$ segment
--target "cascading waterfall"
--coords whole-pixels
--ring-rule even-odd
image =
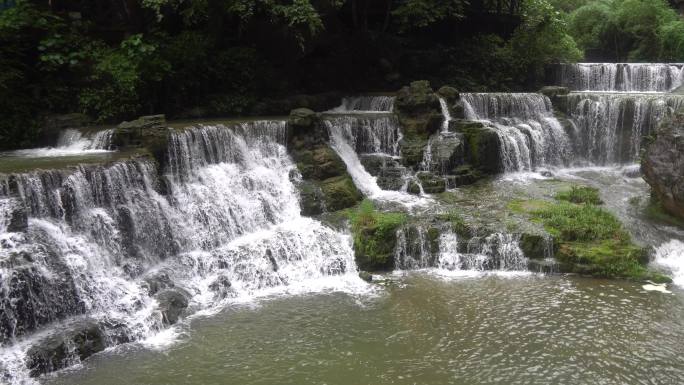
[[[330,132],[340,137],[352,147],[358,154],[377,154],[395,157],[400,156],[399,142],[401,139],[401,132],[396,117],[389,114],[385,114],[371,117],[346,115],[348,116],[333,117],[326,119],[326,123]]]
[[[87,355],[77,343],[85,336],[100,342],[97,350],[120,343],[144,340],[174,323],[185,306],[175,307],[185,302],[188,312],[219,305],[233,297],[252,297],[284,290],[310,290],[314,287],[356,285],[358,280],[349,236],[337,232],[312,219],[300,217],[297,193],[289,177],[295,168],[285,149],[285,122],[251,122],[229,128],[221,126],[203,126],[172,132],[168,150],[168,167],[165,178],[160,179],[154,162],[143,159],[117,162],[108,166],[82,166],[66,171],[40,171],[1,178],[0,189],[0,353],[0,378],[9,383],[25,383],[27,378],[74,364]],[[60,359],[41,347],[54,348],[55,339],[62,340],[66,358]],[[29,216],[23,226],[19,210]]]
[[[684,65],[678,64],[656,63],[578,63],[576,64],[561,64],[558,70],[558,81],[560,85],[568,87],[572,90],[581,91],[613,91],[636,92],[668,92],[682,85]]]
[[[357,97],[347,97],[342,99],[342,104],[331,111],[340,113],[351,112],[392,112],[395,98],[391,96],[359,96]]]
[[[458,235],[450,229],[441,229],[438,241],[438,251],[434,250],[434,246],[430,242],[427,230],[421,226],[408,226],[397,230],[397,243],[395,251],[395,259],[397,268],[407,270],[429,268],[433,267],[451,271],[527,271],[528,261],[519,246],[519,238],[512,234],[496,233],[483,237],[471,237],[464,245],[458,240]]]
[[[460,95],[463,102],[467,119],[482,121],[497,132],[500,140],[504,170],[508,172],[519,171],[531,171],[538,167],[547,165],[560,166],[566,165],[572,157],[572,152],[569,139],[560,122],[554,117],[550,100],[544,95],[532,93],[465,93]]]
[[[448,132],[449,130],[449,124],[452,119],[451,116],[447,102],[444,98],[440,97],[439,99],[441,111],[443,116],[444,120],[442,124],[441,132]]]
[[[597,165],[634,162],[639,156],[643,137],[655,132],[657,125],[665,118],[670,116],[684,104],[684,96],[661,94],[594,93],[571,93],[568,97],[568,110],[571,120],[575,127],[574,150],[578,157]]]

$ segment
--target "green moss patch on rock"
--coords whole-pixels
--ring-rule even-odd
[[[351,207],[361,200],[363,196],[356,187],[352,179],[349,175],[344,175],[336,177],[329,178],[321,182],[320,185],[323,195],[326,209],[330,211],[335,211]]]
[[[349,216],[353,235],[355,256],[358,268],[367,271],[386,271],[394,269],[394,253],[397,241],[396,234],[398,229],[406,223],[407,217],[405,213],[385,212],[378,211],[370,200],[364,200],[357,208],[349,211]]]
[[[515,212],[524,212],[531,216],[533,220],[543,224],[546,230],[553,236],[556,247],[555,253],[561,272],[568,272],[608,278],[623,278],[637,280],[652,280],[658,282],[670,282],[669,278],[647,268],[648,254],[645,249],[633,243],[630,236],[616,217],[607,211],[592,204],[576,203],[563,200],[557,202],[537,201],[512,201],[508,207]]]
[[[486,127],[483,123],[463,120],[454,120],[450,125],[450,129],[464,134],[466,144],[465,149],[465,157],[467,162],[482,172],[488,174],[496,174],[503,171],[503,165],[501,157],[501,144],[497,133],[493,129]]]
[[[394,107],[403,130],[404,137],[409,140],[417,138],[426,139],[433,133],[439,130],[443,119],[439,99],[432,89],[428,81],[413,81],[410,86],[404,87],[398,92],[395,100]]]

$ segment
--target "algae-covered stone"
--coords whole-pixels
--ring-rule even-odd
[[[325,206],[324,199],[324,195],[320,187],[315,183],[308,181],[302,181],[297,184],[299,190],[300,206],[300,213],[304,216],[313,216],[323,214]]]
[[[162,167],[165,164],[168,146],[168,141],[170,129],[167,127],[164,115],[152,115],[148,116],[142,116],[135,120],[128,122],[126,121],[121,123],[115,128],[112,139],[114,146],[120,149],[130,147],[142,147],[148,149],[155,157],[159,162]]]
[[[400,141],[400,145],[402,157],[401,162],[406,166],[415,166],[419,165],[422,161],[424,152],[428,143],[427,139],[409,139],[405,138]]]
[[[346,171],[346,166],[337,153],[328,146],[319,146],[310,151],[302,151],[297,154],[296,159],[298,168],[303,178],[308,179],[323,180],[331,177],[343,175]]]
[[[552,242],[547,236],[538,234],[525,233],[521,235],[519,243],[521,249],[527,258],[534,259],[542,259],[552,255],[552,251],[550,250]]]
[[[428,81],[413,81],[410,86],[402,88],[397,94],[394,106],[404,133],[405,138],[411,139],[416,138],[427,138],[430,134],[439,130],[443,119],[440,106],[439,97],[433,91]]]
[[[347,175],[328,179],[322,182],[321,187],[324,197],[326,208],[330,211],[335,211],[351,207],[360,201],[363,197],[355,185],[350,177]]]
[[[161,292],[156,295],[155,298],[159,304],[159,308],[162,314],[163,322],[167,325],[172,325],[176,323],[187,307],[189,303],[188,300],[189,294],[183,290],[178,288],[173,289],[168,289]]]
[[[317,118],[315,112],[307,108],[298,108],[291,111],[288,122],[289,125],[299,127],[311,127],[315,123]]]
[[[459,132],[463,133],[466,141],[465,152],[465,159],[472,165],[484,173],[493,174],[499,173],[503,171],[503,163],[501,157],[501,143],[497,132],[491,128],[487,127],[482,122],[476,122],[459,120],[454,122],[450,127]]]

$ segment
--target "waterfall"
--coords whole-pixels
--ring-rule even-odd
[[[28,157],[46,157],[69,156],[85,154],[106,152],[111,150],[114,129],[108,129],[85,133],[75,129],[66,129],[60,132],[56,147],[48,147],[13,151],[13,154]]]
[[[446,231],[440,235],[439,243],[440,251],[437,263],[438,268],[454,271],[459,270],[465,270],[486,271],[490,270],[507,271],[523,271],[527,269],[527,259],[519,246],[517,237],[511,234],[495,233],[485,237],[474,237],[467,241],[465,252],[460,252],[458,236],[451,231]]]
[[[585,91],[615,91],[638,92],[668,92],[682,85],[683,66],[679,64],[655,63],[578,63],[576,64],[561,64],[559,69],[558,80],[561,85],[568,87],[572,90]]]
[[[668,269],[671,273],[673,277],[673,283],[681,287],[684,287],[684,242],[677,240],[672,240],[665,243],[656,248],[655,253],[654,264]]]
[[[500,139],[503,163],[505,171],[509,172],[518,171],[531,171],[538,167],[547,165],[560,166],[567,165],[572,156],[570,141],[560,122],[554,117],[550,100],[546,96],[532,93],[465,93],[460,95],[464,103],[466,119],[481,121],[496,131]]]
[[[576,130],[575,147],[574,152],[580,157],[592,163],[601,165],[619,163],[631,163],[638,159],[640,152],[643,137],[655,132],[658,124],[665,118],[671,115],[684,104],[684,96],[661,94],[593,93],[571,93],[568,97],[568,112]]]
[[[396,157],[400,156],[399,142],[401,139],[401,131],[396,117],[389,114],[371,117],[361,116],[345,116],[333,117],[326,119],[326,124],[331,128],[359,154],[378,154]]]
[[[310,218],[301,217],[296,189],[289,178],[295,167],[284,146],[286,129],[284,122],[261,121],[231,126],[200,126],[172,132],[168,148],[168,166],[161,179],[155,162],[143,159],[116,162],[106,166],[83,166],[61,171],[39,171],[0,178],[0,346],[0,378],[17,385],[42,372],[63,368],[79,361],[76,331],[98,337],[102,348],[124,342],[144,341],[174,323],[186,306],[188,312],[215,307],[235,297],[248,298],[283,291],[302,291],[328,287],[352,287],[359,284],[349,236],[335,231]],[[63,360],[41,353],[41,345],[62,337],[70,352]],[[24,227],[11,225],[18,209],[28,217]]]
[[[452,118],[449,109],[448,105],[445,99],[441,97],[439,99],[442,114],[444,118],[441,131],[444,132],[448,132],[449,130],[449,124]]]
[[[496,233],[483,237],[472,237],[464,244],[460,243],[457,235],[450,229],[441,229],[438,241],[439,251],[432,250],[427,229],[423,226],[416,226],[405,226],[397,231],[397,242],[395,250],[395,259],[398,269],[408,270],[434,267],[440,269],[452,271],[527,271],[528,261],[519,246],[519,238],[511,234]]]
[[[342,104],[329,112],[345,113],[346,112],[392,112],[395,98],[391,96],[359,96],[357,97],[347,97],[342,99]]]

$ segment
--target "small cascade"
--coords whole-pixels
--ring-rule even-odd
[[[442,114],[444,118],[444,120],[442,124],[441,132],[445,133],[449,131],[449,124],[452,119],[451,116],[448,105],[445,99],[441,97],[439,99]]]
[[[497,233],[484,237],[475,237],[468,240],[465,249],[459,244],[458,236],[450,230],[440,234],[439,245],[440,250],[437,263],[437,267],[448,270],[464,270],[487,271],[491,270],[504,271],[523,271],[527,269],[528,262],[519,246],[518,238],[511,234]]]
[[[672,240],[665,243],[656,248],[655,253],[654,264],[670,271],[672,275],[674,284],[684,288],[684,242],[677,240]]]
[[[345,116],[333,117],[326,119],[329,130],[333,130],[335,135],[339,136],[353,148],[358,154],[378,154],[396,157],[400,156],[399,142],[401,139],[401,132],[399,125],[395,116],[388,114],[370,117],[366,116],[357,116],[349,115]]]
[[[569,139],[560,122],[554,117],[550,100],[544,95],[532,93],[465,93],[460,95],[463,101],[467,119],[481,121],[497,132],[500,140],[503,164],[505,172],[524,171],[531,171],[541,166],[562,166],[567,165],[572,157],[572,150]]]
[[[114,133],[114,129],[108,129],[85,133],[75,129],[66,129],[61,132],[56,147],[48,147],[13,151],[12,154],[24,157],[46,157],[75,156],[85,154],[100,153],[109,151],[112,147],[112,140]]]
[[[668,92],[682,85],[683,68],[682,64],[652,63],[578,63],[576,64],[560,64],[558,70],[557,79],[559,84],[577,91],[611,91],[634,92]]]
[[[661,94],[596,93],[571,93],[568,97],[568,112],[575,127],[574,150],[577,156],[593,164],[601,165],[621,163],[630,163],[638,160],[641,148],[643,137],[653,133],[663,119],[670,116],[684,104],[684,96]]]
[[[449,228],[441,230],[437,240],[431,242],[428,230],[424,226],[414,225],[403,227],[397,231],[397,242],[395,250],[395,261],[397,269],[410,270],[429,268],[435,267],[441,269],[453,271],[526,271],[528,267],[528,260],[519,246],[519,238],[513,234],[495,233],[487,236],[470,238],[464,243],[460,241],[458,235]]]
[[[344,97],[341,105],[330,111],[331,112],[341,113],[356,112],[392,112],[395,98],[391,96],[360,96],[356,97]]]
[[[81,166],[70,169],[0,176],[0,370],[0,378],[11,384],[27,383],[29,377],[79,363],[79,354],[68,354],[61,360],[50,349],[62,347],[73,353],[85,334],[101,349],[121,343],[146,340],[177,321],[179,314],[218,306],[234,297],[249,298],[285,290],[317,290],[331,284],[335,287],[358,284],[350,236],[335,231],[310,218],[301,218],[297,192],[289,178],[295,167],[285,148],[286,128],[283,121],[264,121],[225,126],[200,126],[173,132],[168,149],[168,167],[161,178],[155,162],[142,159],[116,162],[107,166]],[[65,345],[53,345],[56,338]]]

